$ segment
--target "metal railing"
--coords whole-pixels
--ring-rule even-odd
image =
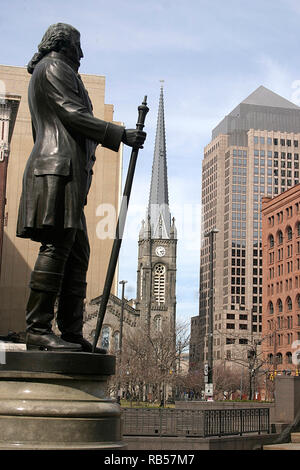
[[[248,409],[215,410],[204,410],[204,433],[205,437],[214,436],[218,436],[241,435],[251,433],[269,433],[270,431],[269,408],[252,408]]]
[[[178,436],[193,437],[203,437],[241,435],[251,433],[270,433],[269,408],[259,408],[220,410],[187,410],[163,409],[123,408],[123,435],[154,436],[164,436],[174,437]]]

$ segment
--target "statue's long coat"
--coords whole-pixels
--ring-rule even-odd
[[[34,146],[27,163],[24,173],[17,228],[17,236],[36,240],[45,239],[45,234],[57,233],[63,228],[83,228],[83,211],[92,176],[92,169],[95,159],[94,152],[98,144],[118,152],[124,130],[123,127],[95,118],[92,113],[92,106],[86,90],[71,61],[61,53],[51,52],[36,65],[29,85],[28,98],[33,130]]]

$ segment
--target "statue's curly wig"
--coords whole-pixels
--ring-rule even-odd
[[[45,33],[38,47],[38,51],[32,58],[27,67],[28,73],[32,74],[37,63],[48,53],[52,51],[58,52],[64,47],[68,46],[71,41],[71,37],[72,33],[81,34],[74,27],[68,24],[62,23],[57,23],[50,26]]]

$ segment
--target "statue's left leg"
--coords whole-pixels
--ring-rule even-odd
[[[83,352],[92,352],[92,346],[83,336],[83,324],[84,302],[86,295],[86,275],[89,262],[90,250],[88,237],[86,229],[82,230],[77,230],[76,237],[66,264],[65,269],[64,276],[58,302],[58,307],[56,315],[57,326],[61,332],[61,338],[65,341],[72,342],[76,340],[76,344],[81,344]],[[105,350],[97,348],[97,353],[105,353]]]

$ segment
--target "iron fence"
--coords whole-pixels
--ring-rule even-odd
[[[250,433],[270,433],[269,408],[259,408],[220,410],[193,410],[161,409],[123,408],[123,435],[165,436],[174,437],[180,436],[193,437],[203,437],[239,435]]]
[[[215,410],[205,410],[204,413],[204,433],[205,437],[214,436],[218,436],[241,435],[251,433],[269,433],[270,429],[269,414],[269,408],[252,408],[248,409]]]

